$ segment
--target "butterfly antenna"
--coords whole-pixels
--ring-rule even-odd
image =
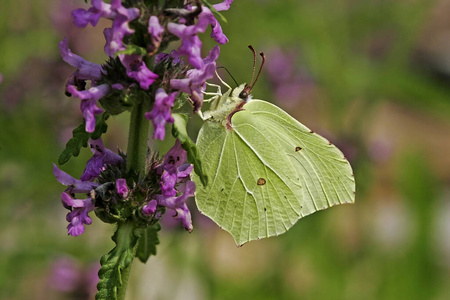
[[[250,45],[248,47],[253,53],[254,59],[253,63],[252,74],[250,86],[254,86],[253,85],[252,83],[254,78],[256,65],[256,52],[254,48]]]
[[[253,81],[255,72],[256,60],[256,52],[253,47],[251,45],[247,46],[251,49],[254,55],[254,59],[252,77],[250,85],[246,85],[239,95],[240,98],[246,100],[249,96],[251,91],[258,80],[262,71],[266,58],[263,52],[259,53],[262,58],[262,62],[257,75],[256,79]]]
[[[221,67],[217,67],[216,70],[219,69],[224,69],[229,75],[232,79],[236,85],[237,86],[239,85],[235,79],[227,68],[223,66],[219,66]]]
[[[266,60],[265,54],[262,52],[259,53],[262,58],[262,62],[258,72],[257,76],[255,80],[251,85],[251,89],[252,89],[254,85],[255,85],[259,78],[261,73]]]

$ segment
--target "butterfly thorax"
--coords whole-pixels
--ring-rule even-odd
[[[230,124],[231,116],[236,112],[242,109],[242,107],[247,101],[251,99],[251,95],[247,99],[243,99],[239,96],[246,84],[245,83],[234,89],[230,89],[222,95],[217,95],[215,99],[213,99],[209,110],[203,113],[205,121],[208,121],[221,123],[224,127],[229,128]]]

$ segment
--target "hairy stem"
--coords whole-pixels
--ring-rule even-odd
[[[146,119],[144,114],[149,110],[150,102],[148,97],[139,97],[141,101],[136,101],[131,113],[130,121],[129,136],[127,154],[127,171],[133,170],[135,172],[141,177],[145,176],[146,172],[146,163],[148,147],[147,143],[149,131],[149,121]],[[118,300],[125,300],[126,291],[131,270],[132,262],[126,268],[121,271],[122,279],[122,283],[118,290]],[[127,223],[120,224],[118,229],[119,235],[118,234],[119,244],[122,237],[126,238],[129,230],[133,230],[134,228],[130,222],[125,222]],[[124,232],[124,235],[120,234],[120,230]]]
[[[145,118],[144,114],[149,110],[150,102],[148,98],[144,96],[139,98],[142,99],[134,105],[131,114],[127,155],[127,171],[133,170],[142,176],[146,173],[146,162],[148,147],[147,145],[149,129],[149,121]]]

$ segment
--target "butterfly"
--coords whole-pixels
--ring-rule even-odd
[[[265,60],[264,54],[260,53],[263,58],[263,62],[256,80],[250,85],[242,84],[233,89],[219,78],[230,89],[222,94],[218,85],[216,93],[207,93],[212,95],[210,109],[200,114],[204,121],[197,138],[197,147],[209,182],[206,186],[202,185],[199,176],[193,174],[193,180],[196,184],[195,201],[200,212],[207,216],[232,235],[237,245],[240,246],[249,241],[279,235],[291,228],[300,218],[335,205],[355,202],[355,182],[351,166],[340,150],[326,139],[312,131],[275,105],[263,100],[252,99],[250,92],[258,78]]]

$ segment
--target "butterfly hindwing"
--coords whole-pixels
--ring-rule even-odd
[[[252,114],[242,111],[233,116],[233,121],[243,119],[233,130],[228,130],[218,122],[205,122],[199,134],[197,147],[202,150],[200,154],[210,181],[207,187],[197,186],[196,199],[199,210],[232,234],[237,244],[241,245],[248,241],[278,235],[289,229],[299,218],[301,211],[301,205],[297,195],[303,191],[298,183],[296,171],[292,169],[289,157],[280,151],[280,145],[274,141],[273,135],[264,128],[254,128],[259,124]]]

